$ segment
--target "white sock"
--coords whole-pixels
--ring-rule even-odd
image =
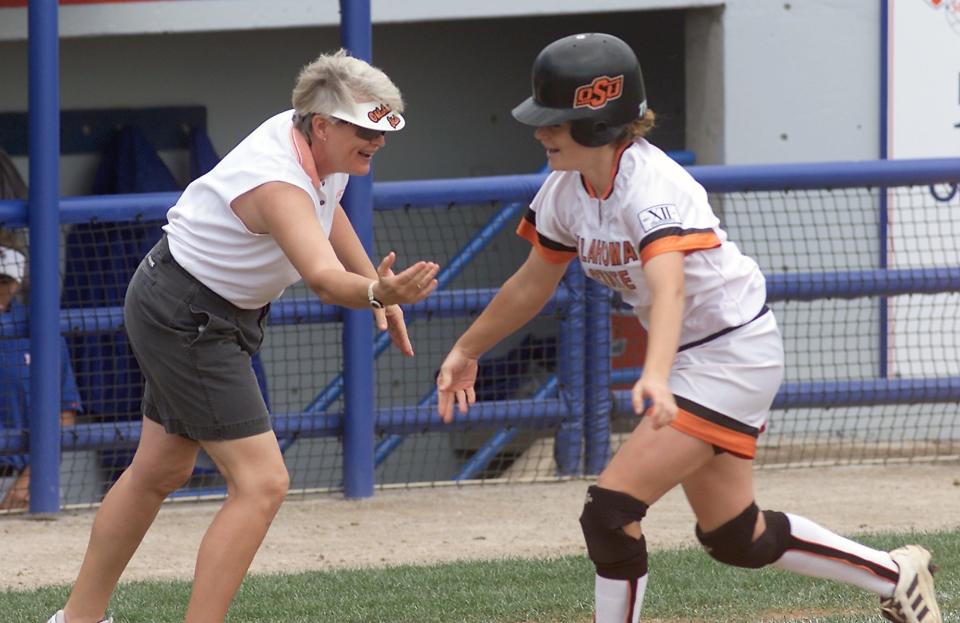
[[[790,521],[791,542],[789,547],[780,559],[773,563],[774,567],[809,576],[840,581],[857,586],[885,598],[892,595],[900,570],[888,553],[873,549],[838,535],[801,516],[785,513]]]
[[[634,580],[618,580],[595,575],[595,610],[594,623],[638,623],[643,602],[648,578],[648,573]]]

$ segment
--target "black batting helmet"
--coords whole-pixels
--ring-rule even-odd
[[[576,142],[589,147],[597,147],[614,141],[622,134],[627,125],[643,116],[646,110],[646,97],[639,63],[632,49],[622,40],[612,35],[600,33],[585,33],[564,37],[546,46],[535,59],[532,71],[533,95],[511,111],[515,119],[525,124],[538,127],[571,122],[571,135]]]

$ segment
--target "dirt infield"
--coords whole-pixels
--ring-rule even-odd
[[[580,480],[556,483],[447,487],[378,491],[373,498],[354,502],[331,496],[294,497],[284,504],[251,569],[255,574],[405,564],[422,564],[459,559],[494,559],[504,557],[543,557],[584,552],[577,518],[588,481]],[[929,465],[908,465],[758,470],[757,475],[757,501],[762,507],[786,510],[809,517],[846,535],[860,532],[957,529],[960,525],[960,463]],[[81,561],[94,511],[67,512],[51,522],[19,517],[0,518],[0,535],[5,555],[0,570],[0,588],[19,589],[72,582]],[[218,506],[215,502],[165,505],[122,579],[191,578],[198,542]],[[694,545],[693,518],[680,491],[673,491],[654,506],[644,523],[650,548]]]

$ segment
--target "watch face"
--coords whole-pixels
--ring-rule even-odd
[[[384,307],[382,303],[375,299],[371,299],[373,300],[370,300],[371,307],[375,309],[381,309]]]

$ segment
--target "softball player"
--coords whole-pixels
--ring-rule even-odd
[[[339,203],[350,175],[368,175],[372,158],[385,145],[385,133],[403,128],[401,93],[383,72],[342,52],[322,56],[302,70],[293,93],[294,109],[269,118],[225,157],[212,171],[192,183],[169,212],[164,238],[143,259],[131,281],[125,299],[125,327],[146,380],[141,438],[133,462],[107,494],[96,516],[84,562],[68,602],[48,623],[91,623],[102,620],[115,585],[167,495],[188,481],[201,446],[213,460],[227,483],[228,496],[200,544],[186,623],[223,622],[234,596],[288,489],[289,477],[251,366],[251,357],[260,347],[269,304],[301,277],[324,302],[354,308],[372,307],[380,330],[389,330],[394,342],[406,355],[413,355],[399,304],[420,301],[436,287],[437,264],[421,261],[394,276],[392,252],[374,269]]]
[[[484,312],[459,339],[438,373],[439,413],[446,422],[473,403],[478,357],[535,316],[551,297],[571,259],[578,258],[585,274],[622,294],[649,333],[644,370],[632,391],[633,410],[643,418],[588,492],[580,520],[589,556],[595,565],[595,623],[637,623],[647,582],[647,548],[640,524],[649,507],[679,483],[697,517],[696,535],[709,555],[723,563],[752,569],[770,565],[797,573],[846,582],[879,595],[883,616],[897,623],[940,623],[928,552],[916,545],[885,553],[848,540],[800,516],[757,508],[753,491],[753,460],[758,438],[783,375],[784,353],[775,317],[765,305],[765,280],[756,263],[730,242],[709,205],[705,190],[681,167],[644,139],[655,119],[647,104],[639,63],[629,46],[614,36],[592,33],[563,37],[544,48],[533,63],[533,95],[514,109],[514,118],[535,128],[552,170],[517,229],[533,247],[525,263],[505,283]]]

